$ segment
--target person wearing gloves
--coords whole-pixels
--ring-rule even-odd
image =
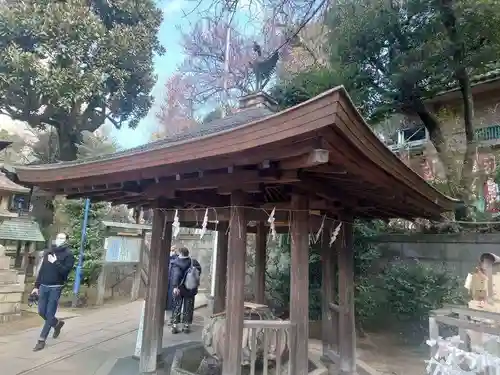
[[[45,251],[32,294],[38,296],[38,313],[44,320],[44,324],[39,337],[38,341],[33,350],[38,351],[44,349],[47,338],[52,327],[53,329],[53,338],[57,338],[60,334],[61,330],[64,325],[64,321],[55,318],[62,289],[74,265],[74,256],[68,244],[68,236],[64,233],[59,233],[56,238],[54,246],[49,250]]]

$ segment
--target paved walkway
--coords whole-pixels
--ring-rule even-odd
[[[139,301],[123,305],[103,308],[92,313],[66,320],[66,324],[58,340],[48,339],[46,348],[39,352],[33,352],[32,349],[36,341],[40,328],[26,330],[15,334],[0,336],[0,374],[5,375],[20,375],[24,374],[41,375],[98,375],[108,375],[119,358],[132,356],[134,351],[137,332],[143,301]],[[190,340],[195,340],[200,337],[201,327],[203,323],[203,316],[196,314],[194,324],[200,326],[190,335],[173,335],[166,329],[164,336],[164,347]],[[198,298],[196,305],[199,307],[205,303],[204,298]]]

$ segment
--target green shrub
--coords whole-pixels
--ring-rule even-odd
[[[408,323],[416,329],[425,331],[428,325],[428,319],[429,311],[442,307],[446,303],[464,303],[460,279],[444,266],[430,266],[416,260],[408,260],[402,261],[398,259],[386,267],[379,277],[379,284],[385,297],[385,302],[381,310],[400,322]]]
[[[102,258],[104,241],[104,228],[101,224],[105,213],[105,204],[101,203],[94,203],[90,206],[84,253],[82,272],[81,285],[85,285],[90,286],[96,284],[100,269],[100,263]],[[68,279],[68,291],[73,287],[75,271],[78,260],[81,238],[85,201],[83,200],[66,200],[63,204],[62,208],[64,212],[68,217],[68,225],[69,245],[75,257],[75,266]]]
[[[382,259],[380,249],[369,239],[384,229],[379,221],[368,223],[355,223],[354,228],[354,252],[355,306],[357,325],[362,329],[380,328],[395,329],[421,339],[427,332],[429,311],[440,307],[445,303],[463,303],[460,280],[444,267],[429,266],[417,261],[407,260],[396,260],[388,264],[386,259]],[[290,245],[288,236],[282,236],[280,243],[268,249],[268,261],[266,283],[267,296],[270,305],[279,316],[287,317],[289,312],[290,278]],[[309,287],[310,297],[309,311],[311,320],[319,319],[321,315],[321,263],[319,246],[313,245],[310,250],[309,263],[310,283]]]

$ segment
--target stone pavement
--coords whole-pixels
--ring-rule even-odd
[[[103,308],[91,313],[68,319],[60,337],[56,340],[49,338],[46,348],[38,353],[31,351],[36,341],[40,328],[26,330],[15,334],[0,336],[0,374],[5,375],[20,375],[24,374],[41,375],[59,375],[71,373],[71,375],[106,375],[114,373],[113,369],[117,364],[118,359],[126,357],[130,358],[134,351],[137,332],[143,301],[137,301],[123,305]],[[188,335],[183,334],[173,335],[166,329],[164,335],[164,348],[177,344],[200,339],[204,308],[195,314],[194,331]],[[206,300],[201,294],[196,302],[198,309],[206,304]]]

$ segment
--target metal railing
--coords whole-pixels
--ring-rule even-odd
[[[499,140],[500,138],[500,125],[494,125],[490,126],[479,128],[474,131],[476,140],[479,141],[484,141]]]

